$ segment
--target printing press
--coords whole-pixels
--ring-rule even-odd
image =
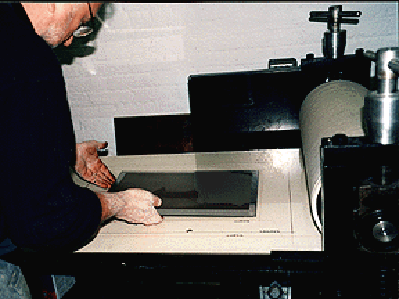
[[[346,34],[341,25],[356,25],[361,15],[360,11],[343,11],[339,4],[324,12],[310,12],[309,21],[328,23],[322,44],[324,57],[307,54],[298,67],[296,59],[271,59],[267,69],[243,72],[191,75],[188,80],[191,115],[151,119],[151,125],[147,125],[147,118],[115,119],[117,156],[101,158],[118,179],[111,192],[136,187],[152,191],[164,200],[158,212],[166,218],[160,225],[147,227],[114,220],[107,224],[91,242],[74,255],[86,265],[94,265],[98,260],[114,273],[136,275],[141,282],[134,286],[144,288],[156,277],[163,281],[161,288],[183,296],[197,291],[207,296],[211,293],[217,298],[297,298],[306,294],[308,298],[398,298],[397,255],[399,248],[399,207],[398,200],[399,160],[395,159],[399,143],[398,92],[399,47],[381,48],[376,53],[358,48],[354,54],[345,54]],[[149,128],[144,134],[151,136],[147,144],[158,141],[153,147],[135,146],[127,132],[137,126]],[[75,177],[76,183],[91,189],[95,187]],[[375,78],[369,78],[373,61],[376,67]],[[154,291],[154,298],[169,292]],[[165,141],[162,135],[176,132]],[[283,82],[290,81],[290,88],[284,88]],[[207,284],[206,290],[196,287]]]

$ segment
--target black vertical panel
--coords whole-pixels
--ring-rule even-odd
[[[299,113],[302,102],[314,88],[328,81],[340,79],[353,81],[369,88],[371,62],[363,56],[363,49],[358,49],[355,54],[336,59],[315,58],[310,55],[301,60],[301,66],[283,67],[261,70],[238,72],[201,74],[188,76],[190,115],[175,115],[116,118],[115,125],[117,155],[148,154],[172,154],[188,152],[243,151],[256,149],[301,148],[301,136],[299,126]]]

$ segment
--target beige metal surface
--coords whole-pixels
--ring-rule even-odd
[[[309,208],[308,196],[306,190],[305,178],[299,149],[275,149],[270,150],[243,152],[203,153],[175,155],[123,156],[103,157],[104,162],[116,176],[122,171],[170,172],[202,170],[259,170],[259,190],[256,217],[165,217],[164,222],[156,226],[147,227],[140,225],[129,224],[119,221],[114,221],[101,229],[97,237],[80,251],[85,252],[109,252],[194,253],[268,253],[279,250],[294,251],[321,251],[321,237],[313,223]],[[78,184],[91,188],[89,184],[76,180]]]

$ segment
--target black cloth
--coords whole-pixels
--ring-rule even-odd
[[[0,34],[2,38],[0,71],[1,133],[3,143],[0,161],[2,177],[2,185],[0,200],[0,243],[5,240],[0,247],[0,254],[11,248],[6,244],[10,241],[17,247],[40,252],[70,252],[78,249],[87,243],[96,233],[101,222],[101,204],[96,195],[90,190],[76,186],[71,179],[69,168],[75,164],[75,140],[72,123],[61,66],[50,46],[36,34],[21,4],[0,4]]]

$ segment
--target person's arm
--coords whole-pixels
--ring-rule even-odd
[[[101,221],[103,222],[114,216],[123,220],[134,223],[142,223],[146,225],[151,225],[160,223],[163,220],[153,206],[161,206],[161,200],[150,192],[139,189],[132,189],[122,192],[100,192],[96,193],[101,203],[102,210]],[[76,158],[75,171],[84,179],[103,188],[109,188],[116,180],[107,167],[98,157],[97,150],[107,146],[106,142],[102,143],[97,141],[92,140],[76,144]]]

